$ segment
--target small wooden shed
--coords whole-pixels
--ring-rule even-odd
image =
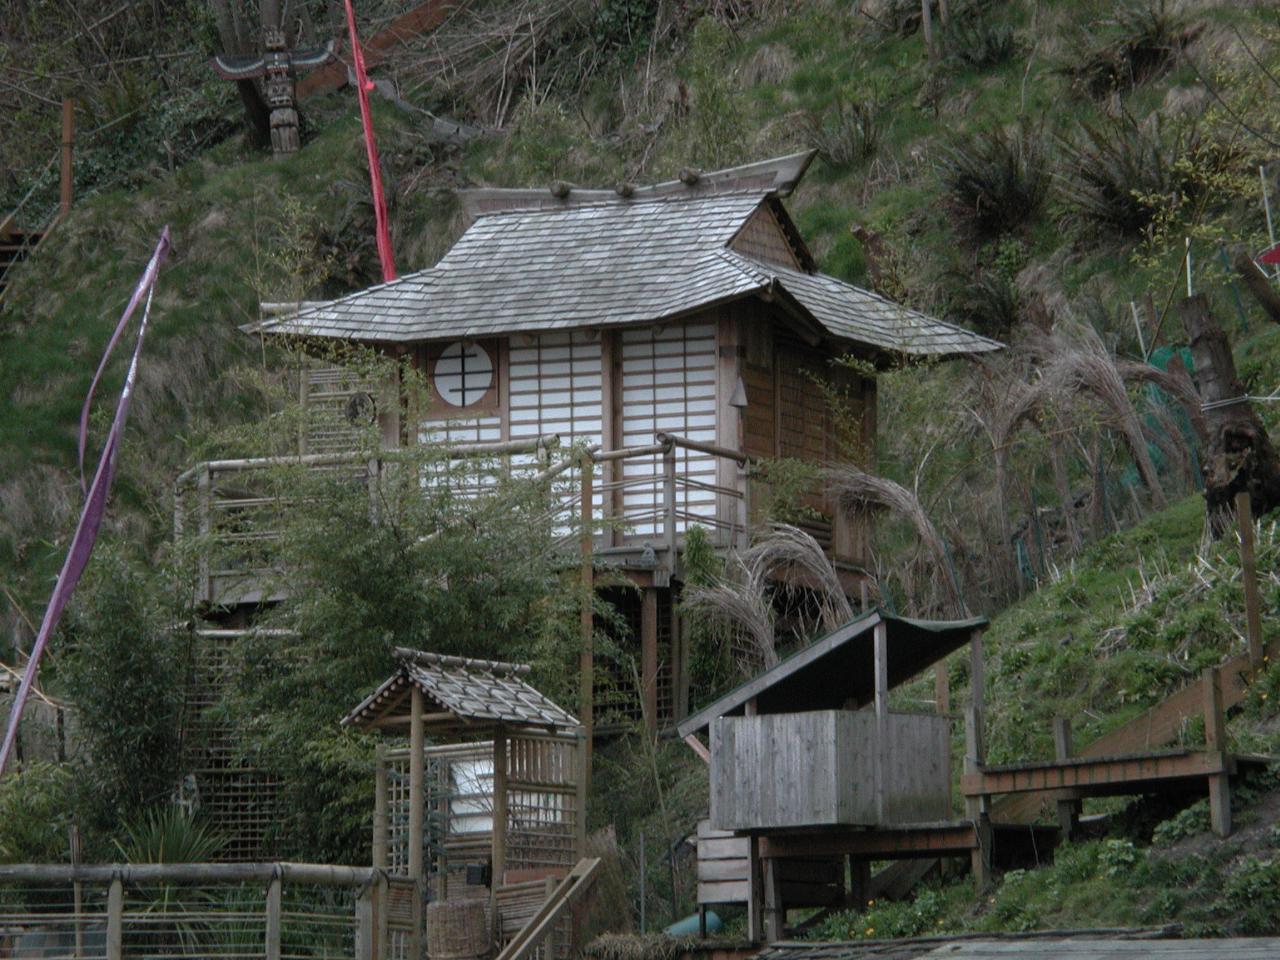
[[[373,865],[411,882],[417,890],[411,908],[420,918],[423,898],[498,897],[505,886],[565,875],[581,856],[585,827],[584,734],[577,719],[526,682],[529,666],[448,656],[397,648],[398,669],[344,719],[342,723],[408,738],[408,746],[379,751],[374,821]],[[422,930],[417,921],[409,929]]]
[[[844,901],[844,856],[837,835],[891,830],[899,840],[916,830],[925,849],[929,830],[947,825],[951,815],[950,717],[944,670],[941,666],[934,713],[889,711],[888,691],[925,671],[970,642],[979,664],[982,619],[938,622],[894,617],[874,610],[837,629],[678,724],[678,734],[688,739],[710,730],[710,820],[699,833],[699,903],[747,902],[755,928],[772,917],[771,939],[778,939],[787,908],[829,905]],[[805,855],[766,856],[783,848],[788,837],[804,838]],[[871,860],[893,857],[855,858],[855,879]]]

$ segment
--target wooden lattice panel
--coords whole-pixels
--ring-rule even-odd
[[[250,762],[232,728],[214,719],[212,711],[242,669],[241,642],[248,630],[204,631],[196,637],[196,672],[187,694],[188,708],[194,718],[183,761],[185,795],[224,840],[217,859],[229,862],[247,862],[271,859],[270,835],[278,818],[278,780],[274,774]]]
[[[598,650],[595,659],[594,694],[595,716],[597,723],[604,726],[642,722],[644,707],[637,681],[641,671],[641,639],[642,598],[638,590],[602,590],[603,597],[614,606],[622,622],[615,628],[610,624],[596,624],[611,629],[612,651]],[[674,716],[674,696],[672,614],[670,589],[659,589],[657,596],[657,635],[658,657],[657,692],[658,722],[667,722]]]

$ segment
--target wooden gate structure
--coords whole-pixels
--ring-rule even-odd
[[[373,854],[374,867],[386,870],[393,885],[393,957],[420,957],[427,900],[485,899],[499,944],[514,938],[581,857],[585,833],[584,733],[577,720],[527,683],[528,666],[397,649],[399,669],[343,720],[344,724],[408,739],[407,745],[380,751],[376,782]],[[565,956],[573,943],[568,925],[555,940],[557,956]]]

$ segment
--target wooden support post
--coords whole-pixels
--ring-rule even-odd
[[[574,858],[575,862],[585,856],[588,819],[588,800],[586,764],[590,744],[584,728],[579,727],[577,732],[576,759],[576,776],[575,843]]]
[[[378,960],[390,960],[390,932],[389,928],[390,910],[390,891],[388,878],[386,872],[380,872],[373,882],[375,897],[375,931],[376,935],[375,956]]]
[[[851,908],[859,912],[865,909],[869,898],[871,871],[870,861],[855,857],[849,857],[850,886],[848,901]]]
[[[583,729],[582,790],[589,793],[592,770],[594,719],[594,587],[592,509],[594,464],[589,455],[584,455],[580,464],[581,501],[580,508],[580,573],[582,597],[580,603],[580,719]]]
[[[874,685],[874,705],[876,737],[874,767],[874,792],[877,823],[885,824],[885,795],[886,791],[885,776],[888,748],[888,702],[887,625],[883,621],[876,624],[873,631]]]
[[[1256,566],[1251,495],[1246,489],[1235,494],[1235,506],[1241,541],[1241,564],[1246,614],[1246,623],[1250,662],[1255,669],[1263,665],[1264,647],[1261,624],[1261,607]]]
[[[492,884],[495,889],[504,883],[508,825],[508,735],[506,729],[501,727],[494,733],[493,750],[493,792]]]
[[[73,900],[75,919],[74,939],[75,943],[75,960],[81,960],[84,955],[83,902],[83,884],[79,881],[73,881]],[[82,845],[80,832],[78,826],[72,825],[69,829],[70,857],[72,865],[77,866],[82,862]]]
[[[773,943],[784,939],[786,911],[782,898],[781,867],[779,860],[769,858],[762,861],[764,905],[763,912],[764,934],[766,942]]]
[[[411,907],[410,956],[415,960],[423,956],[425,881],[424,859],[425,781],[424,730],[423,726],[424,696],[420,688],[415,685],[411,691],[409,779],[410,801],[408,839],[408,873],[414,884]]]
[[[375,960],[378,954],[376,913],[375,904],[376,896],[374,882],[359,891],[355,907],[356,921],[355,954],[356,960]]]
[[[935,46],[932,19],[932,0],[921,0],[922,24],[922,33],[930,58],[936,58],[937,51]]]
[[[384,747],[380,743],[377,748],[375,775],[375,803],[373,821],[372,864],[375,868],[386,869],[388,865],[388,774]]]
[[[1075,799],[1057,800],[1057,814],[1061,837],[1066,840],[1070,840],[1077,834],[1082,801]],[[1070,719],[1065,717],[1054,717],[1053,729],[1055,748],[1055,758],[1060,762],[1068,760],[1072,756],[1073,748],[1072,729]]]
[[[764,899],[762,887],[763,880],[759,852],[759,838],[753,835],[748,838],[748,893],[747,916],[747,939],[751,944],[761,943],[764,939],[764,928],[763,915]]]
[[[673,683],[675,699],[675,714],[672,721],[684,720],[689,714],[689,694],[690,688],[689,677],[691,652],[688,619],[681,616],[679,610],[679,600],[673,587],[671,600],[672,638],[678,645],[678,655],[673,658],[676,668]]]
[[[991,880],[992,850],[992,833],[990,821],[990,796],[980,795],[965,798],[966,815],[974,826],[977,836],[977,847],[971,852],[971,865],[976,887],[979,892],[988,888]],[[980,711],[975,704],[966,711],[965,739],[966,745],[963,772],[969,774],[980,772],[985,756]]]
[[[675,444],[668,439],[663,450],[663,496],[664,536],[667,553],[666,558],[667,570],[674,570],[676,565],[677,531],[678,522],[677,515],[677,501],[676,492],[677,464]]]
[[[277,873],[269,881],[266,893],[265,908],[265,960],[281,960],[282,950],[281,942],[282,936],[282,877]]]
[[[646,730],[651,734],[656,733],[659,725],[658,718],[658,619],[657,587],[645,587],[642,594],[641,627],[642,690],[644,715]]]
[[[123,960],[123,883],[120,877],[116,876],[111,881],[108,892],[106,941],[105,946],[106,960]]]
[[[950,714],[951,706],[949,671],[946,661],[942,660],[935,665],[935,707],[938,714]]]
[[[73,198],[73,156],[74,134],[74,101],[69,98],[63,98],[62,103],[61,175],[60,190],[60,216],[64,217],[70,212]]]
[[[1206,669],[1202,677],[1202,686],[1204,698],[1204,719],[1207,750],[1226,760],[1227,741],[1220,672],[1216,666]],[[1222,838],[1228,836],[1232,831],[1229,776],[1224,764],[1223,772],[1209,775],[1208,782],[1211,826],[1215,834]]]

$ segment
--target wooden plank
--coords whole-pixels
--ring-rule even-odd
[[[962,776],[961,790],[968,797],[991,794],[1052,791],[1070,788],[1082,795],[1101,796],[1142,792],[1139,787],[1181,780],[1193,780],[1230,771],[1229,757],[1218,750],[1114,759],[1076,760],[1059,765],[1043,764],[1021,768],[988,769]]]
[[[762,855],[773,859],[846,855],[864,859],[906,859],[912,857],[967,853],[976,847],[977,839],[974,824],[967,822],[958,822],[874,830],[826,831],[820,834],[780,834],[764,836],[760,840]]]
[[[265,905],[266,912],[265,921],[265,954],[266,960],[280,960],[281,956],[282,912],[282,884],[280,876],[274,876],[269,882],[267,890]]]
[[[565,878],[547,898],[541,907],[529,922],[498,955],[497,960],[526,960],[552,931],[565,912],[591,886],[601,862],[598,857],[579,861]]]
[[[873,629],[873,652],[875,737],[873,771],[874,808],[876,812],[876,823],[886,823],[886,805],[889,739],[888,722],[888,667],[887,624],[880,622]]]

